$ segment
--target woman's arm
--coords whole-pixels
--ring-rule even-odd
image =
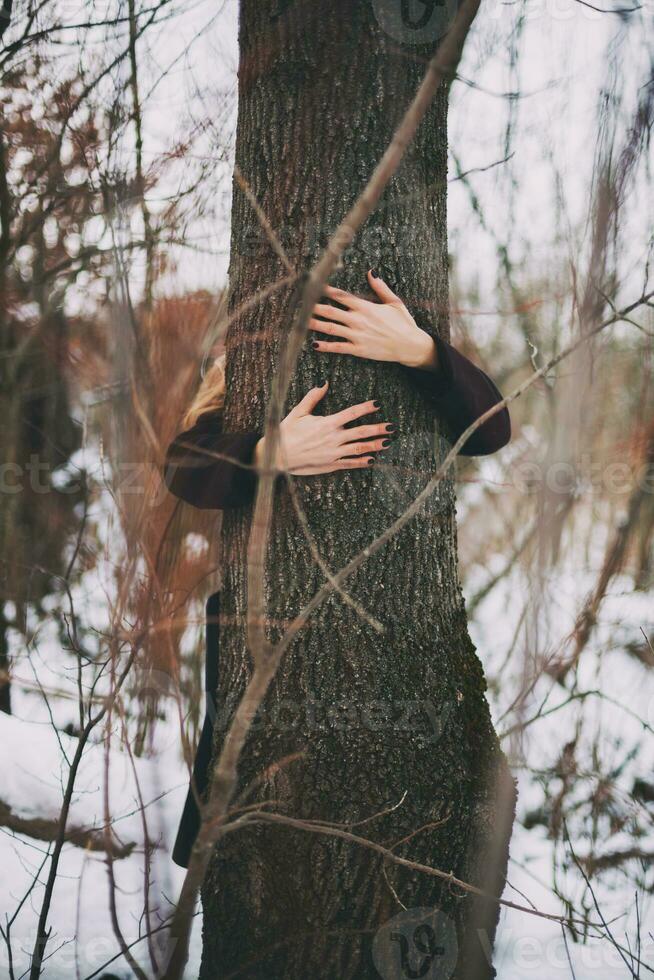
[[[434,403],[437,410],[447,423],[455,441],[469,425],[502,399],[502,395],[488,375],[448,343],[438,338],[433,338],[419,327],[404,304],[372,270],[368,281],[382,302],[372,302],[330,286],[325,287],[326,295],[340,305],[316,304],[315,313],[324,319],[312,319],[309,324],[313,330],[339,339],[314,341],[313,346],[315,350],[398,363],[410,371],[413,379]],[[495,452],[508,442],[511,435],[510,417],[506,405],[475,431],[460,450],[461,455],[485,455]]]
[[[501,393],[490,377],[481,369],[447,342],[439,338],[432,338],[425,334],[429,340],[423,366],[408,367],[413,379],[426,396],[432,399],[440,416],[446,421],[455,442],[467,427],[502,399]],[[509,442],[511,437],[511,427],[509,409],[505,406],[475,430],[460,449],[459,454],[464,456],[489,455],[499,450]]]
[[[221,413],[213,412],[202,416],[192,428],[179,434],[168,447],[163,475],[167,486],[173,494],[199,508],[223,509],[248,504],[255,494],[258,474],[265,460],[265,440],[260,432],[223,432]],[[310,390],[282,421],[274,466],[276,470],[305,476],[366,467],[374,462],[374,455],[388,446],[393,425],[385,422],[366,423],[348,428],[344,426],[378,412],[380,405],[374,401],[357,404],[327,416],[313,415],[313,411],[328,390],[326,384]]]
[[[222,428],[221,413],[211,412],[201,416],[193,427],[177,435],[167,450],[163,474],[166,485],[173,494],[196,507],[204,509],[223,509],[241,505],[251,500],[255,493],[257,480],[254,464],[255,447],[261,436],[259,432],[241,432],[223,433]]]

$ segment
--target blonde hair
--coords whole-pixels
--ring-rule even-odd
[[[205,376],[194,398],[183,419],[182,425],[185,430],[193,427],[201,416],[210,412],[223,410],[225,394],[225,354],[223,353],[215,359],[213,364]]]

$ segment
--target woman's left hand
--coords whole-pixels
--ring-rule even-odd
[[[380,299],[380,303],[369,301],[326,284],[325,295],[347,308],[343,310],[328,304],[316,304],[313,313],[326,319],[310,318],[311,330],[340,339],[314,341],[312,346],[316,351],[350,355],[373,360],[395,362],[408,366],[437,370],[437,350],[433,339],[419,327],[400,298],[371,270],[367,275],[370,285]]]

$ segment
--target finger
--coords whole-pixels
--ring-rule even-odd
[[[342,310],[337,307],[327,304],[317,303],[314,307],[313,311],[316,315],[325,317],[327,320],[334,321],[348,325],[352,322],[353,313],[348,310]]]
[[[346,450],[347,456],[359,456],[368,453],[373,453],[381,451],[389,446],[391,441],[388,437],[383,439],[369,440],[358,442],[352,442],[342,445],[341,449]]]
[[[347,307],[353,310],[357,310],[363,307],[366,301],[362,298],[346,291],[326,284],[324,288],[325,295]]]
[[[402,301],[379,276],[375,274],[375,270],[368,271],[368,279],[371,286],[375,292],[384,303],[393,303],[403,305]]]
[[[351,441],[385,436],[390,434],[394,430],[394,426],[390,423],[380,423],[376,424],[365,425],[347,429],[343,429],[341,433],[342,439],[342,444]]]
[[[341,354],[348,354],[354,356],[360,356],[358,353],[358,349],[351,343],[330,342],[326,341],[313,341],[312,346],[314,350],[323,352]]]
[[[310,319],[309,324],[310,328],[314,330],[325,334],[338,336],[346,338],[350,338],[354,336],[354,331],[340,323],[330,323],[323,321],[314,319]]]
[[[322,386],[312,388],[291,411],[289,414],[300,416],[311,414],[322,398],[326,394],[329,382],[325,382]]]
[[[351,406],[334,414],[326,417],[333,423],[338,426],[342,426],[367,414],[371,414],[379,410],[381,406],[379,402],[375,400],[371,400],[366,402]]]

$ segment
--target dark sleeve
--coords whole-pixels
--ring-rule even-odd
[[[178,434],[168,448],[163,470],[163,475],[166,485],[173,494],[196,507],[206,509],[225,509],[249,503],[256,493],[257,475],[253,467],[254,449],[261,435],[257,432],[223,432],[220,413],[208,413],[201,417],[192,428]]]
[[[414,368],[410,370],[416,383],[434,403],[438,412],[448,425],[455,442],[469,425],[502,399],[501,393],[490,377],[481,369],[447,342],[435,336],[438,355],[439,371],[432,372]],[[508,408],[505,406],[476,430],[458,452],[464,456],[487,455],[495,452],[507,444],[511,436],[511,426]]]

